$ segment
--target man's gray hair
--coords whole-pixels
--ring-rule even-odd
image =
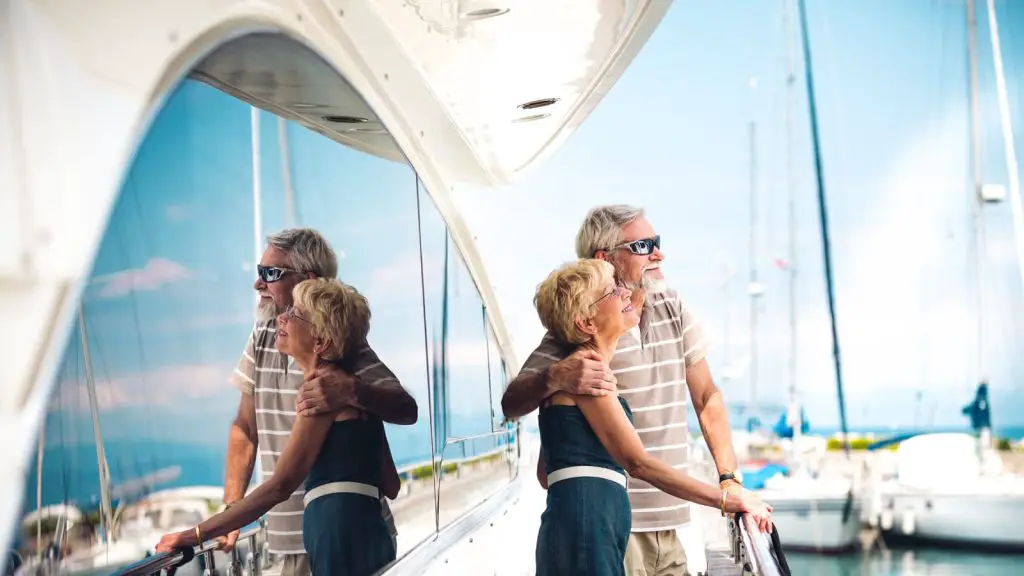
[[[611,249],[621,242],[621,228],[631,223],[644,215],[644,209],[627,205],[619,204],[594,207],[589,211],[580,228],[576,240],[576,250],[578,258],[593,258],[598,251]]]
[[[267,236],[268,244],[287,254],[289,259],[291,268],[300,273],[313,273],[316,277],[333,279],[337,276],[338,266],[336,254],[326,239],[318,232],[310,228],[296,228],[283,230]]]

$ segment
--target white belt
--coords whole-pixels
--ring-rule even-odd
[[[613,482],[625,488],[627,484],[627,479],[625,475],[616,471],[601,467],[589,466],[573,466],[554,471],[547,477],[549,487],[557,482],[574,478],[581,478],[588,477],[605,479]]]
[[[313,500],[330,494],[341,493],[348,493],[364,495],[372,498],[379,499],[379,489],[374,486],[366,484],[354,482],[334,482],[321,485],[306,492],[303,499],[304,507],[308,506]]]

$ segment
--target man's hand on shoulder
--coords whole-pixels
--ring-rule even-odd
[[[358,378],[337,367],[331,366],[325,366],[313,370],[305,376],[305,381],[299,390],[296,402],[296,412],[302,416],[308,416],[339,411],[348,407],[359,407],[359,392],[360,382]]]
[[[616,391],[617,381],[609,367],[604,364],[601,357],[597,352],[587,349],[580,349],[564,359],[551,365],[548,371],[548,386],[554,392],[565,392],[570,394],[596,396],[603,396]]]

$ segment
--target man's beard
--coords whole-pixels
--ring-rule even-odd
[[[645,274],[642,275],[642,280],[641,284],[646,292],[654,294],[662,293],[669,289],[667,282],[664,278],[655,278]]]
[[[623,286],[632,291],[642,290],[648,293],[655,294],[662,293],[669,289],[667,282],[664,278],[655,278],[648,274],[649,271],[658,269],[661,267],[654,267],[650,268],[645,268],[641,274],[641,278],[639,282],[623,282]]]
[[[261,297],[256,309],[256,317],[259,322],[265,322],[275,318],[281,313],[274,299]]]

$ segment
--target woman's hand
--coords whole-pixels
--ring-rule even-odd
[[[164,535],[156,546],[156,553],[172,552],[175,549],[194,546],[196,545],[194,531],[183,531]]]
[[[740,510],[745,513],[749,514],[755,521],[762,532],[772,532],[772,527],[771,517],[772,507],[764,503],[756,494],[749,490],[743,489],[740,493]]]

